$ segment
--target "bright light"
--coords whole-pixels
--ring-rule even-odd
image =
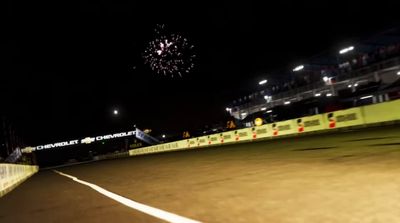
[[[241,113],[242,116],[246,116],[248,114],[244,112],[245,113]]]
[[[396,73],[398,74],[396,75],[399,75],[400,77],[400,71]]]
[[[358,85],[358,83],[354,84],[354,87],[357,87]]]
[[[163,134],[162,137],[163,138],[167,137]]]
[[[291,102],[289,101],[285,101],[284,104],[287,105],[291,104]]]
[[[374,97],[371,95],[367,95],[369,96],[365,96],[360,98],[361,100],[370,98]]]
[[[330,93],[326,94],[327,97],[331,97],[332,95],[332,93]]]
[[[261,118],[257,118],[254,120],[254,124],[257,126],[261,126],[263,124],[263,120]]]
[[[352,87],[351,83],[349,86],[348,84],[348,88],[351,88]]]
[[[272,113],[272,110],[269,110],[265,113]]]
[[[266,95],[265,94],[264,98],[267,102],[268,103],[272,101],[272,96]]]
[[[114,115],[118,115],[118,110],[114,109],[116,110],[113,111]]]
[[[328,82],[329,81],[329,77],[324,76],[323,79],[324,82]]]
[[[267,81],[267,80],[263,80],[259,82],[259,85],[263,85],[268,82]]]
[[[317,93],[316,92],[315,97],[317,97],[321,96],[321,93]]]
[[[296,72],[301,70],[304,69],[304,65],[300,65],[296,67],[293,69],[293,72]]]
[[[264,111],[266,110],[266,107],[264,107],[259,110]]]
[[[228,108],[227,106],[226,110],[227,112],[231,112],[231,108]]]
[[[340,50],[339,52],[340,54],[344,54],[355,49],[353,48],[355,47],[351,46]]]

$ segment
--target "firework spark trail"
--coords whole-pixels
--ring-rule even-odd
[[[171,75],[172,77],[177,74],[182,77],[182,74],[190,72],[194,67],[194,59],[196,56],[193,52],[194,46],[190,44],[188,40],[184,37],[178,34],[167,33],[164,25],[158,25],[156,29],[155,28],[156,38],[149,42],[148,46],[144,52],[143,56],[145,63],[149,65],[152,70],[159,74],[167,75]]]

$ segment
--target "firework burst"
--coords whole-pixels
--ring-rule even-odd
[[[158,25],[155,30],[156,36],[154,40],[150,41],[147,47],[144,52],[143,56],[145,63],[149,65],[152,70],[159,74],[174,76],[174,75],[178,75],[182,77],[183,74],[189,73],[194,67],[194,61],[195,55],[193,51],[194,46],[190,44],[186,38],[178,34],[172,33],[167,33],[164,25]]]

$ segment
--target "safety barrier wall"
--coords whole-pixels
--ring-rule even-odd
[[[198,145],[199,147],[208,145],[208,140],[207,136],[201,136],[203,137],[198,137]]]
[[[235,142],[235,136],[234,131],[229,131],[221,133],[220,132],[220,137],[221,143],[230,143]]]
[[[23,165],[11,164],[0,164],[0,197],[1,197],[13,189],[25,180],[38,171],[38,166]]]
[[[329,113],[324,114],[325,121],[327,122],[327,129],[331,129],[338,128],[355,126],[365,124],[364,118],[362,115],[361,108],[350,108],[352,109],[341,110]]]
[[[259,139],[261,139],[271,137],[273,136],[272,125],[270,124],[264,124],[266,125],[257,126],[252,128],[252,136],[254,140]]]
[[[93,157],[93,160],[99,160],[112,159],[121,158],[129,156],[129,153],[127,152],[121,152],[117,153],[107,154],[102,155],[98,155]]]
[[[364,106],[362,110],[364,118],[365,123],[368,124],[398,120],[400,119],[400,100],[396,100],[394,101],[390,101],[388,102],[371,105]]]
[[[251,128],[247,128],[243,129],[239,129],[235,131],[234,130],[235,137],[235,141],[239,142],[242,141],[247,141],[252,139],[252,133]]]
[[[323,118],[325,116],[321,115],[314,115],[312,116],[304,117],[296,119],[295,122],[298,134],[299,133],[306,132],[310,132],[324,130],[326,127],[326,123]]]
[[[272,124],[272,134],[274,137],[277,136],[289,135],[292,134],[297,133],[297,130],[293,120],[287,120],[285,121],[277,122]]]
[[[328,131],[332,129],[338,129],[348,127],[368,125],[369,124],[393,121],[400,121],[400,100],[399,100],[370,105],[327,113],[278,122],[254,127],[241,129],[219,133],[164,144],[129,150],[131,156],[136,155],[162,152],[167,151],[189,149],[194,149],[204,147],[219,145],[226,143],[231,143],[251,141],[262,139],[274,138],[279,136],[300,135],[309,132]]]

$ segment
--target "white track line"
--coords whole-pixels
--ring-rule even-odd
[[[116,194],[106,190],[94,184],[83,181],[73,176],[55,170],[53,171],[61,175],[69,178],[81,184],[85,185],[110,198],[124,205],[152,216],[172,223],[201,223],[201,222],[184,217],[165,211],[143,204],[134,201]]]

